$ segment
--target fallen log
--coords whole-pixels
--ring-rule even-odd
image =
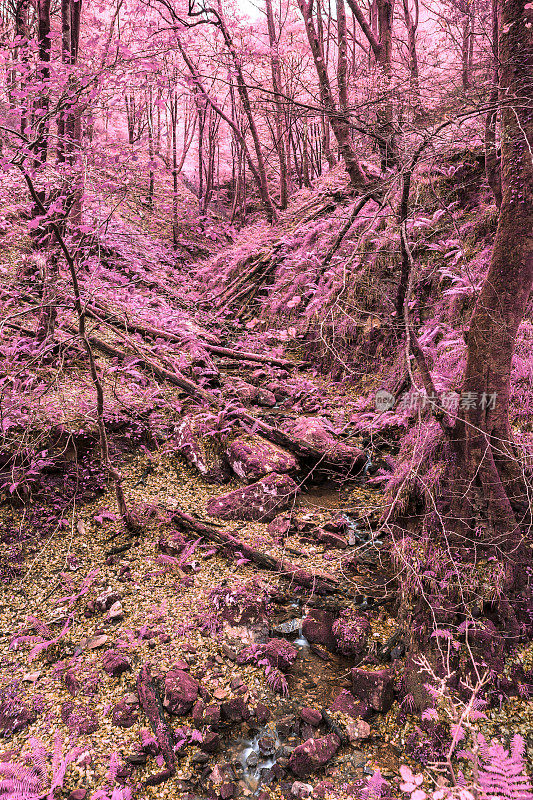
[[[317,593],[331,594],[339,590],[339,582],[334,576],[324,573],[313,572],[302,568],[284,559],[279,559],[261,552],[235,537],[231,533],[214,528],[179,509],[172,509],[172,522],[180,529],[197,533],[217,544],[229,547],[232,552],[238,552],[262,568],[276,572],[285,580],[294,582]]]
[[[144,355],[144,354],[137,353],[140,365],[145,369],[151,372],[157,377],[178,386],[191,395],[208,403],[217,407],[219,406],[219,401],[211,394],[207,392],[184,376],[177,370],[172,371],[165,369]],[[123,351],[93,335],[87,337],[92,345],[101,351],[120,360],[127,358],[128,354]],[[75,332],[74,326],[65,323],[63,327],[73,333]]]
[[[293,362],[289,360],[261,354],[257,354],[245,351],[241,351],[208,343],[204,345],[206,350],[215,355],[224,356],[237,360],[252,361],[269,364],[283,368],[294,368],[302,365],[298,362]]]
[[[166,769],[146,779],[145,784],[155,786],[161,783],[174,775],[176,770],[176,761],[174,751],[174,736],[172,728],[165,718],[162,704],[154,681],[150,672],[150,664],[144,664],[137,677],[137,692],[140,704],[148,720],[153,731],[161,754],[165,761]]]

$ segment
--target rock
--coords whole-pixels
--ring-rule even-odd
[[[84,800],[87,795],[87,790],[83,788],[79,788],[72,791],[68,796],[67,800]]]
[[[274,393],[265,388],[259,387],[257,390],[255,401],[259,406],[264,407],[274,407],[277,401]]]
[[[225,782],[220,785],[219,790],[219,795],[222,800],[228,800],[234,796],[236,789],[235,783],[229,782]]]
[[[352,687],[353,694],[361,700],[367,702],[369,706],[377,712],[386,713],[390,708],[394,699],[393,682],[392,677],[387,669],[368,671],[354,667],[351,671]]]
[[[117,600],[110,608],[107,615],[108,620],[113,622],[117,622],[123,618],[124,614],[121,602]]]
[[[258,739],[258,747],[260,754],[264,757],[268,757],[273,756],[276,751],[276,741],[273,736],[269,735],[265,735]]]
[[[232,722],[239,722],[246,721],[251,718],[251,713],[245,701],[240,697],[238,697],[221,704],[221,713],[222,719]]]
[[[219,705],[213,704],[206,707],[204,713],[205,724],[215,727],[220,724],[221,716],[221,709]]]
[[[314,727],[318,727],[322,721],[322,714],[319,710],[306,707],[303,707],[300,711],[299,715],[302,720],[306,723]]]
[[[98,649],[106,644],[108,640],[108,636],[104,634],[98,635],[93,637],[88,641],[86,645],[87,649],[92,650]]]
[[[203,739],[199,746],[202,751],[208,753],[212,753],[216,752],[219,748],[220,744],[220,736],[216,733],[211,731],[207,731],[204,735]]]
[[[332,532],[326,530],[319,527],[315,531],[313,535],[320,543],[339,549],[346,549],[348,546],[348,542],[342,537]]]
[[[237,476],[246,481],[256,481],[271,473],[288,473],[298,470],[298,462],[292,454],[257,435],[249,434],[236,438],[226,450],[226,456],[231,467]]]
[[[368,714],[369,708],[368,704],[357,700],[352,693],[346,690],[343,690],[332,703],[330,707],[330,711],[338,711],[352,717],[354,719],[364,717]]]
[[[200,725],[203,723],[204,719],[205,704],[202,699],[198,699],[194,704],[192,710],[192,717],[193,721],[196,725]]]
[[[273,536],[284,537],[288,534],[291,528],[291,514],[280,514],[273,519],[269,524],[267,528],[268,532]]]
[[[335,614],[326,610],[311,608],[304,619],[302,625],[302,632],[305,638],[311,643],[318,644],[323,646],[332,651],[336,650],[337,644],[333,631],[333,625],[336,619]]]
[[[109,650],[104,653],[103,660],[103,668],[106,673],[114,677],[118,677],[123,673],[131,668],[131,663],[126,656],[115,650]]]
[[[7,738],[24,729],[35,722],[37,718],[37,714],[28,706],[18,699],[13,698],[5,700],[0,705],[0,738],[4,737]]]
[[[163,705],[168,712],[180,716],[186,715],[192,708],[198,697],[199,684],[195,679],[183,670],[175,669],[168,672],[165,677],[165,689]]]
[[[80,683],[77,677],[73,668],[71,668],[64,674],[63,680],[65,687],[73,697],[77,695],[81,687]]]
[[[62,705],[61,710],[61,718],[64,724],[68,726],[71,731],[78,735],[85,735],[93,733],[99,728],[99,721],[95,711],[88,707],[80,704],[76,705],[71,700]]]
[[[266,658],[271,665],[285,672],[289,669],[295,660],[298,653],[297,649],[288,642],[282,639],[278,639],[272,638],[267,643],[260,645],[261,651],[261,658]]]
[[[310,784],[306,784],[299,781],[295,781],[291,787],[291,793],[293,796],[302,800],[309,797],[312,794],[313,788]]]
[[[272,520],[277,513],[291,504],[298,490],[296,483],[290,476],[273,473],[257,482],[219,497],[211,498],[207,505],[207,513],[213,516],[228,520],[267,521]]]
[[[359,612],[351,608],[349,608],[341,612],[338,619],[333,624],[332,629],[338,648],[343,655],[351,657],[359,656],[366,650],[370,625],[369,621]]]
[[[109,611],[114,604],[122,599],[120,594],[113,590],[108,589],[97,597],[95,603],[96,609],[101,612]]]
[[[297,419],[285,421],[281,426],[282,430],[290,435],[298,442],[305,447],[309,447],[316,451],[316,455],[322,459],[320,465],[325,468],[333,466],[342,467],[354,473],[360,472],[367,462],[367,457],[365,452],[356,446],[347,444],[339,440],[328,428],[327,421],[322,417],[298,417]]]
[[[348,723],[346,727],[346,732],[351,743],[352,742],[367,739],[371,736],[371,729],[369,724],[362,719]]]
[[[271,715],[270,709],[265,705],[259,702],[255,708],[255,716],[257,721],[260,725],[264,725],[270,719]]]
[[[124,699],[115,705],[112,711],[112,720],[113,724],[119,727],[126,728],[132,727],[138,721],[138,712],[136,707]]]
[[[304,778],[324,766],[335,755],[341,744],[339,737],[335,733],[326,734],[326,736],[308,740],[294,749],[290,757],[289,762],[289,767],[297,777]]]
[[[177,427],[175,443],[177,450],[183,455],[189,464],[197,469],[209,483],[226,483],[230,475],[219,439],[213,435],[205,435],[212,430],[212,425],[204,414],[186,416]]]
[[[239,400],[245,406],[250,405],[257,399],[258,393],[258,388],[235,376],[226,376],[223,381],[224,388],[227,394]]]

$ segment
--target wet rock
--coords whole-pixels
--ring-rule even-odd
[[[326,610],[311,608],[308,612],[302,623],[302,632],[305,638],[311,643],[319,644],[332,651],[336,649],[337,643],[333,631],[333,625],[336,619],[335,614]]]
[[[369,706],[377,712],[386,713],[390,708],[394,699],[393,682],[392,677],[387,669],[371,671],[367,671],[357,668],[351,669],[352,691],[355,696],[361,700],[367,702]]]
[[[4,700],[0,705],[0,738],[4,737],[7,738],[23,730],[36,721],[37,715],[29,706],[23,703],[18,698]]]
[[[277,512],[285,508],[293,501],[298,488],[291,476],[272,473],[257,482],[219,497],[212,498],[207,502],[207,514],[229,520],[266,521],[273,519]]]
[[[118,602],[122,599],[120,594],[113,590],[108,589],[97,597],[95,603],[96,609],[101,612],[109,611],[113,605]]]
[[[264,725],[270,719],[271,715],[269,708],[265,705],[259,702],[255,708],[255,716],[257,721],[260,725]]]
[[[362,719],[356,720],[358,721],[351,722],[346,725],[346,732],[350,741],[353,742],[370,738],[371,734],[371,729],[369,724]]]
[[[284,422],[281,427],[287,433],[304,446],[312,448],[322,459],[321,466],[325,467],[329,466],[344,467],[354,473],[358,472],[367,464],[367,457],[364,451],[357,447],[340,441],[328,428],[327,421],[322,417],[298,417],[297,419]]]
[[[211,731],[207,731],[204,735],[203,739],[199,746],[201,750],[207,753],[212,753],[216,752],[219,748],[220,744],[220,736],[216,733]]]
[[[259,757],[257,753],[253,752],[251,752],[248,756],[246,760],[247,767],[254,768],[259,764]]]
[[[221,444],[215,436],[206,435],[211,429],[210,424],[203,415],[189,415],[184,418],[177,428],[175,442],[177,450],[183,455],[189,464],[197,469],[209,483],[226,483],[229,477],[229,471],[223,453]]]
[[[309,784],[304,783],[300,781],[295,781],[291,787],[291,794],[300,800],[304,800],[309,797],[313,791],[313,787]]]
[[[199,683],[183,670],[173,669],[166,673],[165,678],[165,689],[163,705],[168,712],[172,714],[182,716],[187,714],[192,708],[198,697]]]
[[[104,671],[108,674],[114,677],[118,677],[123,673],[131,669],[131,662],[126,656],[115,650],[109,650],[104,654],[102,662]]]
[[[138,721],[138,711],[136,705],[123,699],[112,708],[112,720],[113,724],[119,727],[126,728],[132,727]]]
[[[337,696],[330,706],[330,711],[339,711],[353,718],[354,719],[363,718],[368,715],[369,709],[368,704],[357,699],[354,696],[350,691],[344,690]]]
[[[238,697],[221,704],[221,713],[222,719],[231,722],[241,722],[246,721],[251,718],[251,713],[246,703],[242,698]]]
[[[318,727],[322,721],[322,714],[319,710],[307,707],[303,707],[300,711],[300,718],[306,723],[314,727]]]
[[[258,748],[261,755],[265,757],[269,757],[275,754],[276,748],[276,741],[273,736],[266,735],[258,739]]]
[[[369,621],[359,612],[354,609],[349,608],[342,612],[332,626],[332,631],[336,641],[338,648],[343,655],[351,657],[359,656],[366,650],[370,625]]]
[[[296,459],[292,454],[257,435],[245,435],[234,440],[226,450],[226,456],[231,467],[237,476],[246,481],[256,481],[271,473],[289,473],[297,470],[299,465]]]
[[[293,751],[289,760],[289,766],[293,773],[303,779],[322,767],[331,760],[339,748],[341,744],[339,737],[334,733],[330,733],[325,736],[314,739],[309,739],[305,742],[297,747]]]
[[[196,752],[192,757],[191,762],[194,764],[198,764],[202,765],[208,762],[209,760],[209,756],[207,753],[201,752]]]
[[[234,783],[230,782],[226,782],[221,784],[219,788],[219,795],[222,800],[228,800],[233,797],[236,791],[236,787]]]
[[[337,516],[329,520],[322,526],[324,530],[334,533],[340,536],[344,536],[348,531],[348,520],[344,514],[338,514]]]

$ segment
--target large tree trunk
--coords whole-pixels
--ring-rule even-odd
[[[476,507],[481,507],[495,544],[506,549],[516,546],[518,531],[525,515],[529,514],[523,479],[515,458],[509,420],[510,373],[517,331],[524,316],[533,286],[533,162],[531,152],[533,137],[533,37],[531,33],[533,10],[525,0],[500,0],[498,4],[499,89],[502,153],[502,204],[490,267],[472,317],[468,338],[467,364],[462,389],[463,393],[471,392],[477,402],[461,412],[455,427],[453,444],[457,455],[456,480],[452,490],[461,500],[452,504],[461,526],[473,527]]]
[[[286,209],[288,201],[288,179],[287,156],[286,138],[281,90],[282,84],[282,78],[279,54],[278,42],[272,6],[272,0],[265,0],[270,48],[271,52],[270,58],[273,88],[275,97],[275,108],[274,112],[275,118],[276,146],[279,161],[280,173],[280,209]]]

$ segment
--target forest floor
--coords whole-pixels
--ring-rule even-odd
[[[111,219],[98,241],[85,242],[86,269],[80,275],[84,301],[94,313],[87,326],[105,388],[105,414],[111,438],[111,454],[122,473],[126,501],[136,520],[135,531],[124,531],[107,477],[98,460],[94,389],[74,330],[76,316],[65,304],[52,350],[36,347],[31,334],[37,325],[36,264],[15,203],[6,232],[2,291],[4,347],[2,410],[3,442],[0,571],[5,585],[0,600],[0,734],[6,738],[1,760],[21,761],[36,736],[51,752],[58,734],[65,753],[77,748],[67,772],[61,797],[89,798],[95,789],[122,783],[133,787],[133,797],[250,797],[305,797],[313,786],[313,796],[357,796],[375,770],[393,781],[402,762],[418,766],[405,742],[418,736],[419,717],[382,698],[370,709],[357,689],[351,669],[384,670],[391,687],[398,690],[406,658],[399,632],[397,582],[377,532],[384,505],[381,472],[399,445],[394,437],[372,441],[349,423],[367,386],[334,382],[307,363],[297,335],[283,327],[261,330],[220,319],[205,298],[189,261],[177,262],[166,242],[144,233],[127,214]],[[320,420],[324,456],[291,468],[296,491],[281,493],[261,520],[219,520],[209,500],[254,483],[228,471],[225,453],[244,435],[257,436],[253,420],[271,427]],[[140,699],[138,675],[148,664],[168,713],[158,710],[171,727],[177,761],[173,776],[153,787],[145,782],[168,765],[167,752],[146,733],[151,724]],[[533,704],[514,699],[485,721],[486,733],[532,731]],[[366,466],[351,470],[320,466],[326,453],[339,445],[365,454]],[[349,642],[335,641],[333,623],[347,609],[365,621],[364,633]],[[154,367],[189,378],[217,400],[210,407],[158,373]],[[294,748],[319,738],[325,752],[300,758]],[[276,561],[277,569],[262,568],[238,542]],[[177,509],[209,527],[211,538],[180,520]],[[216,541],[216,531],[227,531],[238,541],[230,546]],[[205,352],[205,343],[233,350],[231,356]],[[210,255],[223,244],[223,232],[211,238]],[[177,336],[175,341],[158,337],[153,328]],[[242,353],[256,353],[264,362],[248,360]],[[183,419],[193,422],[184,439]],[[66,273],[62,293],[70,297]]]

